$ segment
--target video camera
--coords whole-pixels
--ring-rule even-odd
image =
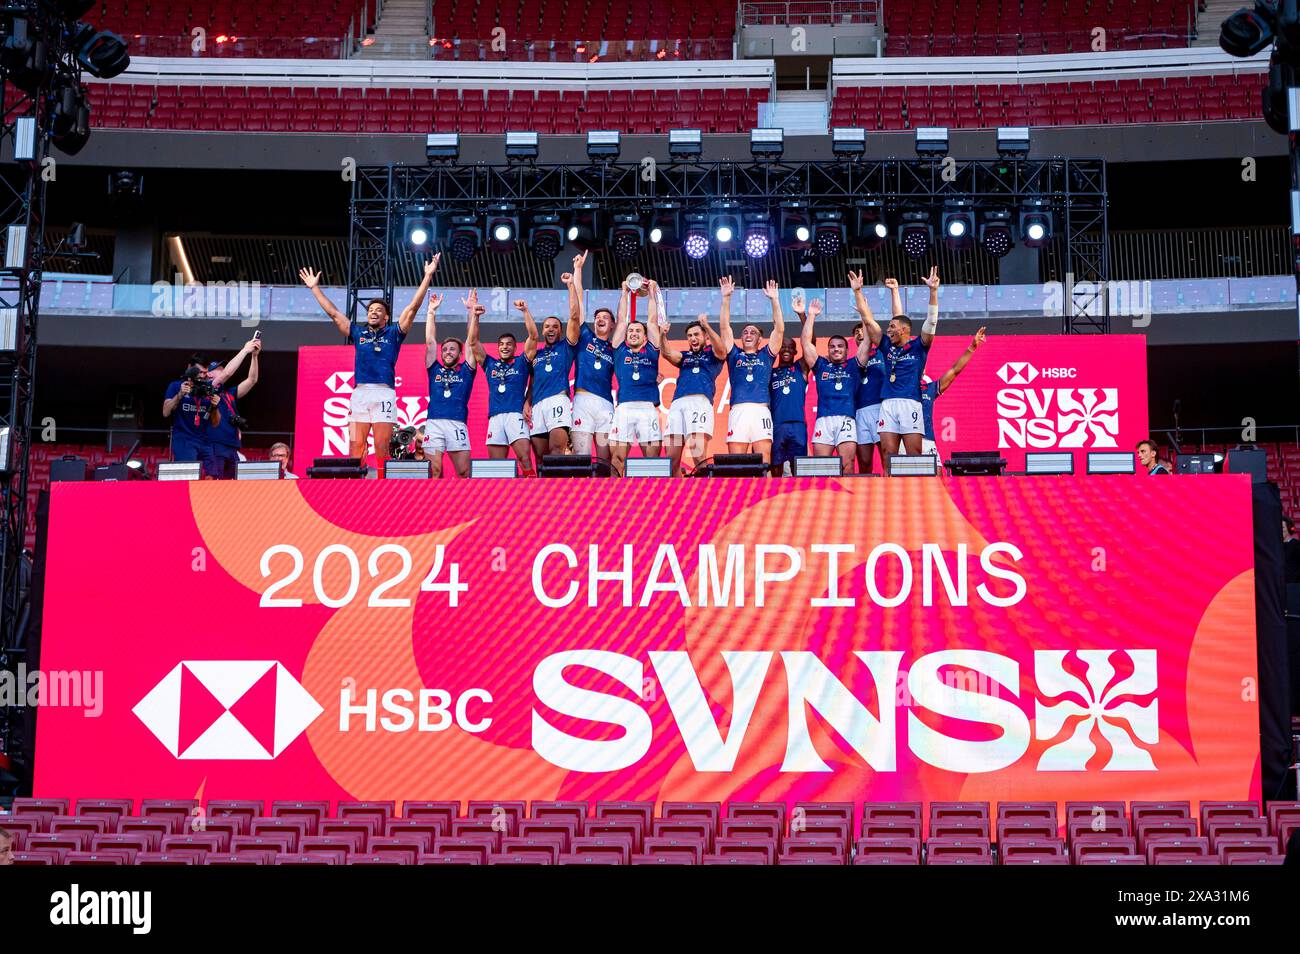
[[[211,380],[203,376],[202,370],[197,367],[191,367],[185,371],[182,380],[190,383],[192,387],[192,395],[199,400],[208,399],[215,395],[216,390]]]

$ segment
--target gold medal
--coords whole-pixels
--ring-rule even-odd
[[[896,381],[896,375],[892,373],[891,372],[890,378],[890,382],[893,383]]]

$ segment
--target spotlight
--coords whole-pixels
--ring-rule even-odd
[[[845,244],[846,234],[842,213],[837,210],[824,210],[816,213],[816,224],[813,242],[816,253],[821,257],[829,257],[839,254]]]
[[[917,156],[925,158],[938,158],[947,155],[949,148],[949,136],[947,127],[918,127],[915,133],[915,148]]]
[[[963,250],[972,246],[974,235],[974,216],[970,200],[950,200],[945,207],[941,222],[946,247],[952,250]]]
[[[1256,10],[1252,10],[1242,7],[1222,22],[1219,43],[1220,47],[1230,55],[1238,57],[1251,57],[1271,45],[1274,39],[1273,24]]]
[[[669,154],[672,159],[685,159],[699,157],[702,153],[702,137],[700,129],[670,129],[669,134]]]
[[[655,226],[650,229],[649,238],[652,244],[659,244],[662,240],[663,236],[663,232],[662,228],[658,226]]]
[[[1000,258],[1008,254],[1013,244],[1011,229],[1011,212],[1005,209],[994,209],[983,212],[983,221],[981,227],[981,244],[986,253],[996,258]]]
[[[524,161],[537,159],[539,154],[539,137],[537,131],[507,131],[505,135],[505,155],[508,160]]]
[[[601,211],[594,202],[579,202],[572,206],[570,224],[566,234],[568,240],[582,250],[588,250],[597,246],[606,238]]]
[[[927,212],[916,210],[903,213],[899,234],[899,241],[908,257],[914,260],[919,260],[929,252],[933,239],[933,231]]]
[[[864,155],[866,130],[860,127],[834,127],[832,131],[832,155],[843,158],[852,158]]]
[[[853,244],[861,246],[870,251],[879,248],[888,237],[888,227],[885,221],[885,212],[881,200],[859,200],[855,205],[855,226],[853,232]]]
[[[13,17],[3,35],[3,44],[0,48],[0,62],[8,72],[8,81],[32,95],[52,74],[52,67],[48,61],[46,43],[36,35],[29,20],[24,17]]]
[[[775,127],[773,128],[756,128],[751,130],[750,143],[751,155],[756,159],[776,160],[782,156],[784,148],[784,132],[782,128]]]
[[[765,257],[770,250],[771,242],[768,228],[763,226],[753,226],[747,231],[744,243],[745,254],[750,258],[756,259]]]
[[[419,205],[410,208],[403,217],[402,224],[403,237],[406,244],[416,249],[424,248],[435,239],[436,229],[432,214],[432,210],[429,206]]]
[[[474,258],[481,242],[481,234],[477,222],[477,217],[471,214],[461,214],[451,216],[451,229],[449,235],[450,255],[453,260],[459,262],[467,262]]]
[[[494,252],[500,254],[510,254],[515,250],[518,233],[518,218],[514,213],[514,209],[508,206],[498,206],[496,211],[489,209],[487,220],[488,247]]]
[[[659,245],[665,248],[679,248],[682,243],[681,232],[679,224],[680,216],[676,203],[659,204],[651,220],[651,228],[648,234],[649,241],[655,245]]]
[[[811,236],[810,221],[806,204],[795,199],[782,203],[780,215],[780,239],[782,247],[786,249],[805,249],[809,247]]]
[[[83,67],[95,77],[103,79],[113,78],[124,72],[131,65],[127,46],[123,38],[115,33],[104,31],[96,31],[94,27],[88,24],[79,24],[73,41],[77,48],[76,58]]]
[[[460,138],[459,133],[431,133],[426,135],[426,158],[431,161],[438,160],[454,161],[458,159],[460,148]]]
[[[1028,127],[998,127],[996,137],[996,147],[999,156],[1006,158],[1020,158],[1027,157],[1030,147],[1030,132]]]
[[[640,223],[640,217],[635,213],[618,213],[613,216],[614,223],[611,230],[610,245],[618,258],[625,260],[634,259],[640,253],[644,238],[644,229]]]
[[[1033,199],[1025,202],[1020,214],[1020,233],[1022,241],[1027,247],[1036,248],[1046,245],[1051,238],[1051,217],[1050,206],[1045,200]]]
[[[739,230],[736,217],[732,215],[716,215],[711,217],[709,230],[714,240],[720,245],[729,245],[736,240]]]
[[[620,153],[620,132],[616,130],[592,130],[587,133],[587,153],[590,158],[609,160],[617,159]]]
[[[555,213],[540,213],[533,216],[533,224],[530,234],[530,248],[534,256],[541,261],[553,261],[558,255],[564,245],[564,234],[560,226],[560,216]]]
[[[58,77],[51,98],[53,102],[50,139],[53,144],[68,155],[75,155],[87,144],[90,134],[90,113],[84,89],[72,76]]]
[[[707,217],[699,212],[686,215],[687,229],[683,247],[687,255],[693,259],[702,259],[708,254],[710,247],[709,233],[707,227]]]

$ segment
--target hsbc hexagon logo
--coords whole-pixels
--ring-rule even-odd
[[[185,760],[269,760],[275,758],[325,710],[278,661],[205,661],[181,661],[131,710],[175,757]]]
[[[350,393],[354,390],[353,381],[354,372],[350,371],[337,371],[330,374],[326,379],[325,384],[333,394],[345,394]]]
[[[1027,362],[1007,362],[996,372],[1003,382],[1009,384],[1029,384],[1038,377],[1039,372],[1033,365]]]

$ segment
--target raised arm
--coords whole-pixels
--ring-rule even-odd
[[[566,337],[570,344],[576,346],[579,342],[583,323],[585,319],[582,300],[583,289],[582,284],[582,270],[588,253],[584,251],[574,257],[572,273],[566,273],[560,277],[568,287],[569,295],[569,317],[566,330]]]
[[[924,283],[929,287],[930,293],[927,317],[923,326],[921,337],[921,344],[928,348],[932,342],[937,332],[938,310],[938,295],[940,283],[937,266],[932,266],[929,276],[923,279]]]
[[[711,347],[713,352],[718,359],[725,360],[727,353],[723,346],[721,336],[709,324],[709,319],[707,313],[701,313],[697,319],[702,327]]]
[[[892,313],[893,318],[906,314],[902,301],[900,287],[896,278],[886,278],[884,284],[891,291]]]
[[[769,280],[765,285],[764,294],[769,298],[772,310],[773,322],[773,330],[768,345],[769,351],[774,357],[778,355],[784,340],[784,320],[779,298],[779,289],[777,283],[773,280]]]
[[[481,343],[479,322],[476,316],[467,318],[466,347],[468,353],[467,362],[472,358],[471,368],[484,365],[486,357],[486,351]]]
[[[403,335],[408,333],[429,289],[432,278],[437,269],[441,253],[435,253],[431,261],[425,264],[421,282],[411,301],[398,317],[398,326]]]
[[[610,342],[612,348],[618,348],[625,342],[629,320],[629,310],[630,290],[625,281],[622,288],[617,321]]]
[[[317,303],[343,334],[350,334],[350,321],[334,305],[319,288],[321,273],[303,266],[298,274],[303,282],[312,292]]]
[[[245,344],[238,353],[216,372],[211,375],[210,379],[215,386],[219,387],[232,378],[242,365],[246,357],[253,352],[255,344],[260,350],[260,339],[254,338]]]
[[[436,329],[436,315],[438,308],[442,302],[442,297],[435,293],[429,297],[426,312],[426,367],[431,367],[436,362],[438,355],[438,345]],[[468,301],[477,303],[476,290],[470,289]]]
[[[651,345],[662,354],[664,346],[662,330],[659,325],[658,304],[659,288],[655,280],[647,280],[648,294],[648,304],[646,322],[647,335]],[[673,363],[680,363],[681,356],[678,352],[678,362]]]
[[[735,343],[730,321],[731,313],[731,297],[735,289],[734,283],[730,276],[724,276],[720,281],[721,302],[720,307],[720,336],[724,358],[729,355]]]
[[[478,305],[476,295],[472,306],[467,308],[467,342],[471,338],[477,342],[479,338],[479,322],[481,315],[486,311],[485,306]],[[477,369],[480,359],[478,355],[484,351],[480,344],[477,351],[470,349],[469,354],[464,357],[465,362],[471,372]]]
[[[258,360],[262,344],[261,339],[254,339],[250,353],[249,371],[245,379],[236,387],[236,397],[242,399],[257,384],[259,371]]]
[[[811,372],[818,358],[815,342],[815,321],[821,310],[821,302],[817,299],[813,299],[808,303],[806,317],[801,330],[801,355],[800,359],[806,369]]]
[[[529,308],[523,299],[514,301],[515,308],[521,311],[525,327],[526,337],[524,348],[525,357],[531,363],[535,358],[538,350],[539,340],[538,328]]]
[[[986,341],[986,329],[982,326],[976,333],[967,349],[959,357],[952,367],[947,370],[942,376],[939,383],[939,389],[942,393],[947,390],[970,361],[976,352]]]
[[[863,341],[858,345],[857,360],[860,365],[865,366],[871,348],[879,345],[883,337],[883,331],[873,315],[863,291],[863,276],[861,271],[855,273],[851,271],[848,274],[850,288],[854,291],[855,309],[860,316],[864,332]]]

